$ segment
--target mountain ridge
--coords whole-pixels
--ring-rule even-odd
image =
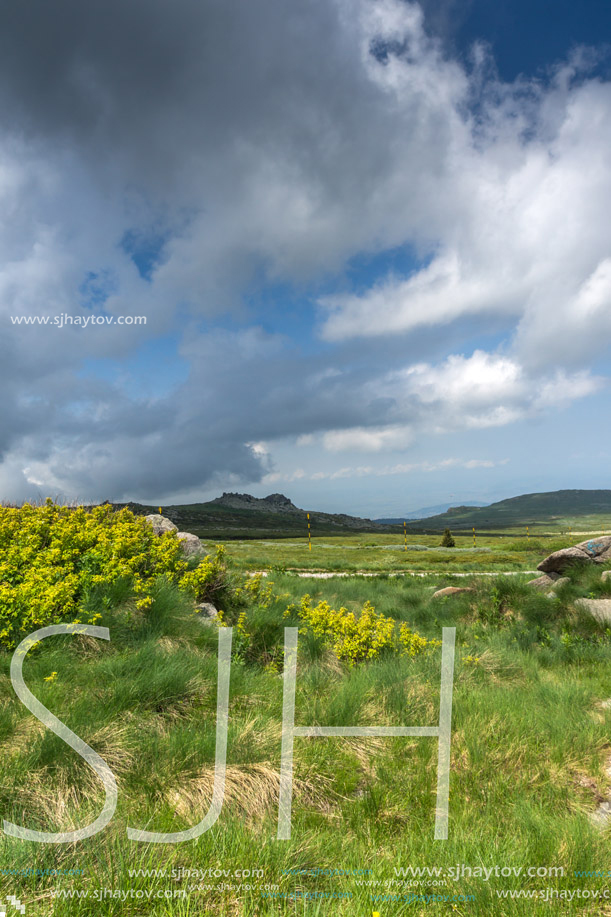
[[[391,533],[403,530],[403,519],[397,523],[342,514],[300,509],[284,494],[273,494],[260,498],[247,494],[226,492],[221,496],[204,503],[165,505],[161,511],[182,530],[189,531],[207,539],[303,537],[307,532],[307,515],[309,511],[312,534],[317,536],[356,533]],[[448,527],[457,532],[475,527],[479,531],[492,531],[524,525],[539,526],[546,524],[552,525],[568,516],[580,517],[608,515],[611,529],[611,490],[560,490],[520,495],[502,500],[486,506],[454,506],[440,514],[406,522],[407,530],[413,533],[439,532]],[[126,506],[139,516],[157,512],[159,507],[130,502],[111,504],[117,508]]]
[[[444,513],[433,516],[421,521],[425,523],[426,529],[432,528],[436,531],[448,527],[456,531],[471,528],[496,528],[547,523],[552,524],[569,516],[581,517],[611,514],[611,490],[566,489],[550,492],[537,492],[519,495],[501,500],[483,507],[466,506],[452,507]],[[412,522],[406,527],[414,529],[417,523]]]
[[[222,496],[203,503],[168,505],[161,507],[162,513],[183,530],[192,532],[202,538],[216,538],[303,537],[307,532],[308,513],[312,529],[319,535],[333,535],[362,532],[393,532],[397,527],[380,524],[373,520],[341,513],[335,514],[312,510],[308,511],[295,506],[290,499],[283,494],[271,494],[263,498],[258,498],[248,494],[225,492]],[[146,515],[158,512],[160,507],[132,502],[111,504],[116,508],[127,507],[137,515]]]

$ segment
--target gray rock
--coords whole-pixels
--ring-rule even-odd
[[[563,577],[558,577],[554,582],[552,588],[553,593],[570,582],[570,578],[565,576]]]
[[[580,543],[576,547],[588,554],[592,559],[597,558],[611,550],[611,536],[598,536]]]
[[[208,553],[197,536],[191,533],[183,532],[177,532],[177,536],[180,542],[183,554],[187,557],[205,557]]]
[[[150,514],[145,517],[145,519],[151,526],[156,535],[161,535],[170,532],[177,532],[178,530],[176,525],[169,519],[160,514]]]
[[[602,573],[601,579],[603,582],[607,581],[611,579],[611,570],[607,570]]]
[[[527,582],[527,585],[538,590],[550,589],[559,578],[559,574],[551,572],[553,573],[543,575]]]
[[[611,562],[611,549],[608,549],[599,555],[593,558],[594,563],[600,564],[607,563]]]
[[[570,583],[570,578],[566,577],[558,577],[555,581],[554,579],[551,589],[545,594],[549,598],[557,598],[557,590],[567,583]]]
[[[456,595],[464,593],[471,593],[475,590],[469,587],[454,587],[450,586],[436,591],[431,598],[437,598]]]
[[[547,557],[538,565],[537,569],[545,573],[562,573],[569,567],[575,564],[585,563],[589,563],[591,559],[589,554],[577,547],[570,547],[554,552]]]
[[[594,825],[599,828],[603,829],[607,827],[611,821],[611,802],[605,800],[598,808],[595,812],[591,813],[589,817]]]
[[[596,599],[580,598],[575,601],[575,605],[591,614],[596,620],[603,624],[611,624],[611,599]]]
[[[196,605],[196,612],[202,624],[213,626],[219,624],[218,611],[212,603],[206,602]]]

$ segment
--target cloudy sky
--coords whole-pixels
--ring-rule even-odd
[[[165,503],[207,499],[227,490],[287,493],[299,506],[377,516],[394,515],[441,502],[489,501],[529,491],[610,486],[609,390],[611,322],[611,43],[611,12],[605,0],[498,0],[231,0],[7,0],[0,11],[0,373],[0,498],[18,500],[42,495]]]

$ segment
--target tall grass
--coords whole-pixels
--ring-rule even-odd
[[[212,795],[216,718],[217,634],[198,620],[185,596],[161,582],[148,612],[137,612],[120,589],[90,598],[112,632],[110,644],[78,636],[47,640],[28,656],[23,673],[34,694],[107,760],[117,777],[120,803],[106,831],[72,846],[39,845],[0,835],[0,862],[4,869],[83,869],[81,876],[0,875],[1,895],[19,894],[32,915],[186,915],[371,914],[424,914],[541,915],[553,912],[544,901],[496,898],[496,890],[600,887],[601,880],[575,877],[575,870],[609,869],[609,840],[587,818],[608,791],[611,711],[600,704],[611,695],[610,631],[574,610],[576,596],[611,592],[594,569],[573,572],[556,599],[545,597],[514,576],[460,581],[475,590],[443,601],[431,596],[446,578],[302,580],[280,573],[273,583],[278,602],[247,607],[247,623],[255,639],[251,655],[234,659],[231,676],[227,787],[224,806],[216,826],[195,841],[174,845],[140,844],[126,839],[125,826],[171,832],[192,826],[206,814]],[[276,841],[282,705],[283,609],[303,593],[357,610],[367,598],[381,612],[439,639],[442,626],[456,626],[449,839],[443,843],[433,839],[438,747],[434,738],[296,738],[292,840]],[[295,720],[298,725],[435,725],[439,715],[440,651],[405,660],[389,655],[350,669],[340,663],[320,639],[307,632],[300,635]],[[14,697],[8,676],[10,655],[0,653],[0,751],[3,763],[0,814],[12,822],[46,830],[68,830],[94,819],[103,804],[103,789],[82,760],[27,713]],[[449,878],[444,885],[419,889],[475,897],[467,903],[373,902],[371,896],[390,889],[361,885],[352,876],[288,876],[290,868],[372,869],[369,880],[392,880],[395,866],[452,867],[456,865],[563,866],[564,878]],[[222,880],[238,886],[240,879],[135,876],[129,870],[179,868],[264,869],[250,890],[221,890]],[[185,900],[52,899],[55,889],[186,890]],[[350,892],[349,899],[303,899],[307,892]],[[265,898],[261,893],[266,883],[298,898]],[[280,661],[276,670],[268,664],[270,655]],[[588,913],[572,905],[564,913]]]

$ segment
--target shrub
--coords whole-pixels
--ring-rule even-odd
[[[427,639],[411,631],[404,622],[398,629],[395,620],[376,612],[370,602],[365,602],[358,617],[342,606],[336,611],[324,600],[313,606],[310,596],[306,594],[302,599],[297,609],[292,605],[287,608],[285,616],[291,615],[296,609],[300,618],[309,625],[314,635],[325,637],[337,658],[348,663],[352,667],[358,662],[378,657],[385,652],[392,652],[413,657],[432,647],[441,646],[440,641]]]
[[[449,528],[445,528],[440,545],[441,547],[451,548],[455,547],[455,541]]]
[[[178,540],[174,532],[157,536],[142,517],[137,517],[127,508],[115,512],[110,504],[89,509],[58,506],[49,499],[42,506],[0,507],[0,646],[13,647],[21,636],[41,627],[64,620],[76,620],[84,602],[95,592],[105,588],[110,592],[123,581],[129,583],[137,608],[144,610],[152,604],[154,583],[161,577],[193,591],[201,601],[218,588],[225,572],[222,552],[204,560],[195,570],[189,571]]]
[[[208,555],[200,561],[197,567],[183,574],[180,580],[180,588],[192,594],[198,603],[213,600],[217,601],[226,592],[229,587],[228,573],[225,561],[225,553],[223,545],[217,545],[215,555]]]

